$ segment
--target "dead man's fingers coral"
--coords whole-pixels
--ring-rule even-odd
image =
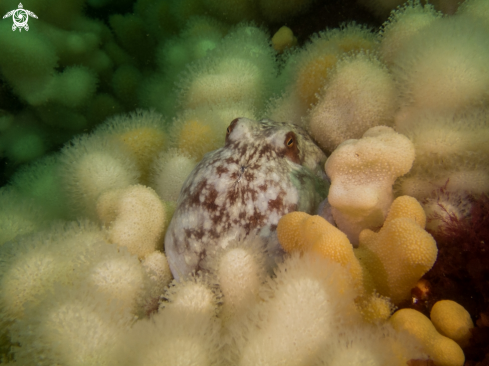
[[[262,285],[267,277],[266,267],[267,255],[265,244],[258,235],[256,237],[244,239],[244,242],[235,241],[230,243],[224,250],[211,260],[213,263],[209,265],[215,273],[223,296],[223,304],[221,312],[222,319],[229,324],[235,322],[247,314],[258,301],[260,289]]]
[[[312,137],[316,139],[321,147],[327,151],[331,152],[341,143],[349,139],[360,138],[365,131],[372,127],[380,125],[394,125],[393,115],[398,105],[397,94],[394,81],[391,75],[383,64],[371,54],[359,53],[355,55],[349,55],[340,60],[333,69],[320,95],[318,102],[311,110],[307,117],[308,124]]]
[[[361,230],[369,228],[376,228],[382,225],[388,210],[393,200],[392,186],[397,178],[407,173],[410,169],[414,160],[414,147],[407,137],[395,132],[392,128],[384,126],[376,126],[365,132],[360,140],[348,140],[342,143],[331,155],[326,162],[325,170],[332,182],[328,196],[328,200],[332,207],[333,216],[339,229],[346,233],[351,243],[358,244],[358,236]]]
[[[438,333],[430,320],[421,313],[413,309],[406,308],[398,311],[391,317],[389,321],[396,330],[401,331],[406,331],[418,339],[424,347],[425,352],[430,356],[436,366],[463,366],[465,359],[463,351],[454,341]]]
[[[238,346],[240,358],[239,366],[256,365],[289,365],[304,366],[313,364],[328,340],[336,334],[336,327],[344,322],[356,321],[358,316],[353,301],[355,293],[350,284],[344,269],[339,265],[327,259],[316,256],[310,253],[305,253],[301,256],[298,252],[293,254],[282,264],[276,269],[276,277],[268,282],[272,292],[250,315],[250,320],[247,325],[249,332],[247,337],[249,341]]]
[[[134,156],[115,140],[108,140],[104,135],[83,136],[76,138],[61,151],[59,172],[63,188],[73,209],[78,209],[77,214],[97,218],[96,208],[98,196],[106,190],[126,187],[132,184],[136,184],[140,174],[138,170]]]
[[[401,196],[395,200],[384,225],[378,233],[367,229],[362,231],[359,238],[360,246],[355,250],[363,267],[367,268],[372,277],[376,289],[381,295],[390,297],[395,304],[409,298],[411,289],[415,286],[417,282],[433,265],[437,256],[437,247],[434,238],[424,230],[425,218],[422,207],[413,197]]]
[[[277,235],[282,248],[287,252],[313,252],[324,258],[329,258],[347,268],[354,283],[360,291],[364,291],[368,294],[375,290],[381,295],[390,298],[393,303],[397,303],[409,297],[410,291],[421,277],[432,267],[437,255],[437,248],[433,237],[424,230],[426,220],[424,212],[420,204],[413,197],[403,196],[396,199],[392,205],[383,227],[378,233],[368,230],[362,231],[360,235],[360,246],[354,249],[344,233],[319,216],[312,216],[302,212],[294,212],[284,215],[279,222],[277,228]]]
[[[163,203],[153,189],[140,185],[129,186],[131,187],[105,191],[99,198],[97,202],[97,213],[101,221],[108,226],[109,236],[109,240],[113,243],[127,247],[130,253],[136,255],[140,258],[144,258],[163,246],[163,236],[167,220],[165,208]]]
[[[16,323],[12,331],[12,340],[22,347],[16,347],[15,356],[17,363],[26,365],[45,364],[81,365],[86,364],[111,364],[113,353],[122,336],[129,331],[135,316],[122,307],[107,294],[99,292],[92,287],[84,285],[79,287],[59,286],[36,307],[31,307],[23,320]]]
[[[439,333],[455,341],[462,347],[468,346],[471,335],[470,329],[475,327],[467,310],[459,304],[450,300],[442,300],[437,302],[436,302],[431,311],[430,317],[433,324]]]
[[[94,134],[103,136],[113,139],[121,143],[134,157],[138,167],[141,173],[140,182],[145,184],[148,178],[150,167],[156,155],[167,147],[167,138],[165,128],[165,121],[162,115],[156,112],[139,109],[129,114],[118,115],[109,119],[105,122],[97,127]]]
[[[442,112],[451,111],[461,111],[482,105],[489,95],[489,41],[486,24],[478,18],[454,16],[435,19],[411,38],[399,51],[393,61],[392,71],[398,83],[401,96],[401,111],[405,108],[410,110],[424,108]]]
[[[296,211],[284,215],[279,221],[277,228],[277,233],[278,239],[283,249],[287,252],[303,252],[307,251],[318,254],[322,258],[328,258],[348,268],[352,277],[353,283],[357,286],[359,290],[363,291],[363,278],[364,274],[360,265],[354,254],[353,248],[346,235],[323,218],[319,216],[313,216],[303,212]]]

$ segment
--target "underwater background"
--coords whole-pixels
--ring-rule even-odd
[[[489,365],[489,0],[442,0],[430,2],[391,0],[322,1],[318,0],[126,0],[0,1],[0,73],[0,363],[34,365],[424,365]],[[321,175],[330,186],[328,198],[310,213],[292,212],[282,217],[274,233],[285,255],[267,272],[270,255],[262,238],[234,239],[205,259],[205,270],[178,281],[173,278],[164,249],[165,237],[186,179],[207,153],[225,146],[231,121],[242,117],[292,123],[306,130],[328,159],[320,162]]]

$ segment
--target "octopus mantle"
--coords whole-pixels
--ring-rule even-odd
[[[225,146],[215,151],[208,153],[187,178],[180,193],[175,212],[165,237],[165,249],[172,273],[177,279],[186,276],[191,272],[206,269],[204,264],[209,256],[214,256],[234,239],[243,242],[247,237],[259,235],[266,243],[270,257],[282,255],[276,236],[277,221],[285,214],[292,211],[315,212],[319,204],[327,195],[328,184],[322,171],[322,166],[326,157],[304,130],[293,124],[268,120],[254,121],[244,118],[234,119],[228,128]]]

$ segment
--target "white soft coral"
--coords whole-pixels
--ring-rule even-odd
[[[97,202],[97,212],[100,219],[105,225],[109,226],[109,240],[113,243],[127,247],[130,253],[142,258],[161,248],[163,243],[163,233],[168,220],[163,203],[153,189],[140,185],[135,185],[125,188],[110,190],[101,195]]]
[[[333,216],[337,225],[348,237],[353,244],[357,244],[360,231],[367,228],[374,228],[382,226],[388,210],[393,200],[392,186],[397,177],[404,175],[410,170],[415,156],[413,145],[408,138],[395,132],[391,127],[379,126],[372,128],[365,132],[361,140],[346,140],[333,152],[326,162],[325,169],[332,182],[328,196],[328,200],[332,207]]]
[[[276,277],[269,281],[270,295],[265,297],[265,301],[257,305],[249,317],[248,332],[243,335],[249,342],[237,341],[240,358],[240,365],[310,365],[316,362],[322,349],[327,343],[328,337],[335,337],[340,323],[358,320],[353,301],[355,292],[349,283],[346,272],[340,265],[308,254],[302,256],[297,253],[288,258],[276,271]]]

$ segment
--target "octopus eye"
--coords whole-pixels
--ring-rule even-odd
[[[300,154],[297,142],[297,138],[294,132],[290,131],[285,135],[284,143],[285,145],[285,152],[284,154],[287,159],[295,163],[300,164],[301,164],[300,155]]]
[[[229,135],[233,130],[237,123],[239,119],[240,118],[235,118],[230,124],[227,128],[227,135]]]
[[[227,131],[226,136],[229,136],[233,130],[239,120],[239,118],[237,118],[233,120],[227,128]]]

